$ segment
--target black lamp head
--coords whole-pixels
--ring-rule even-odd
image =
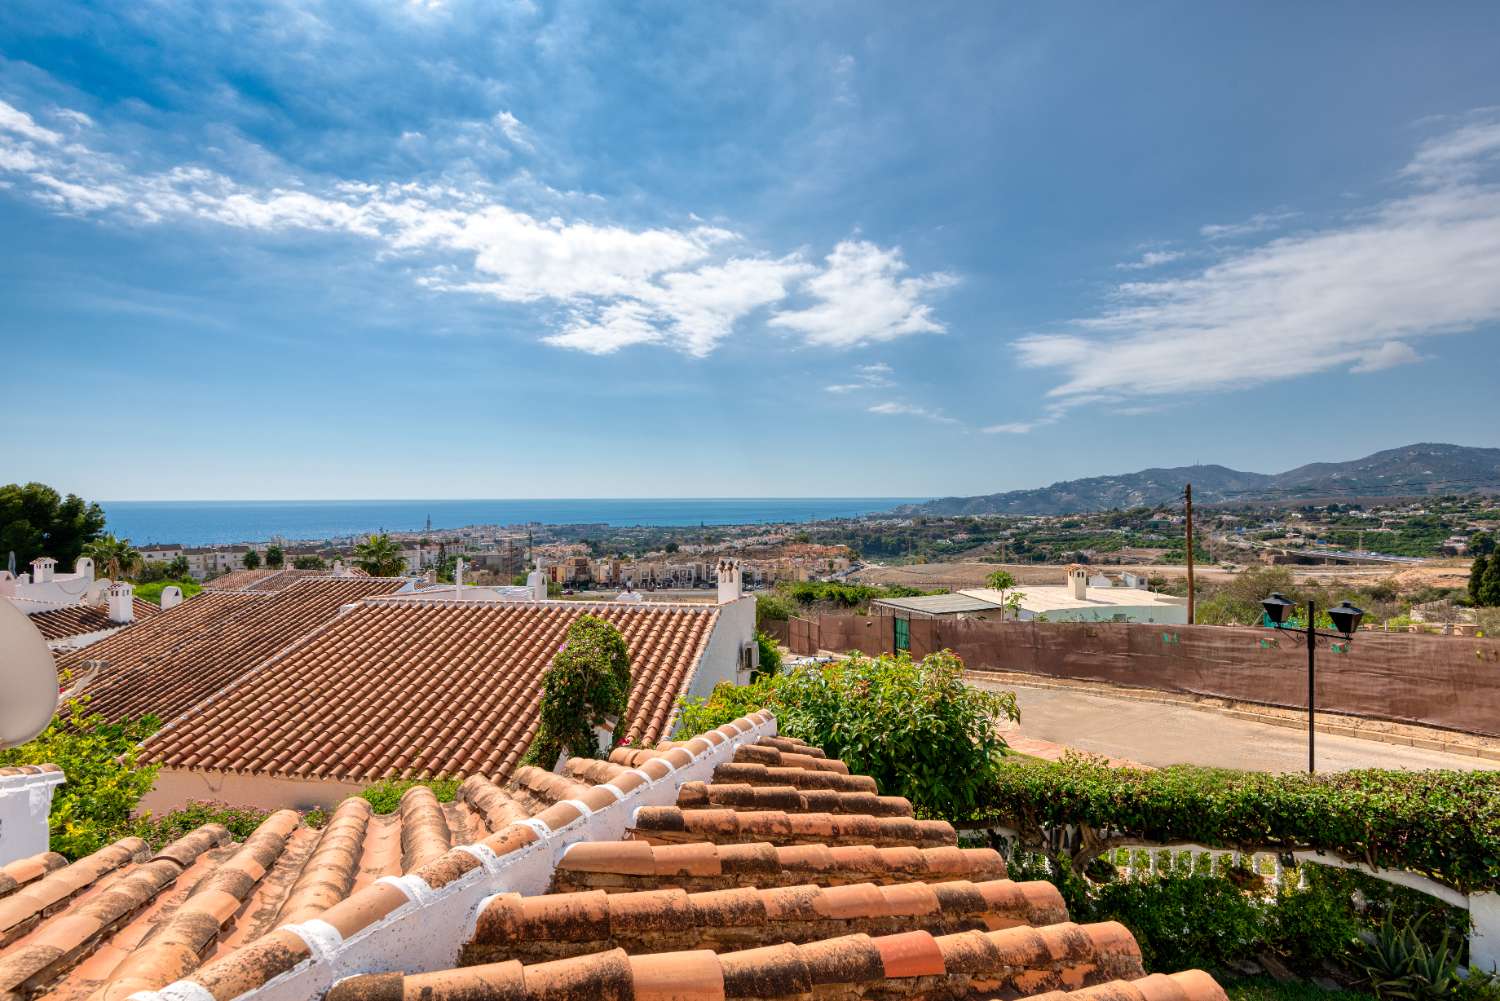
[[[1281,593],[1272,593],[1269,597],[1263,600],[1261,604],[1269,621],[1273,626],[1280,627],[1286,620],[1296,606]]]
[[[1346,600],[1328,610],[1328,614],[1336,630],[1347,636],[1352,635],[1357,629],[1364,613],[1363,611]]]

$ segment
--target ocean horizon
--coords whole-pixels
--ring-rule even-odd
[[[429,520],[434,533],[474,525],[603,525],[615,527],[793,523],[868,515],[927,498],[837,498],[497,499],[445,500],[189,501],[100,501],[108,522],[105,530],[138,546],[167,543],[202,546],[273,540],[336,539],[383,531],[409,532],[424,530]]]

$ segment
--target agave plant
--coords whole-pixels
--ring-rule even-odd
[[[1356,961],[1366,975],[1370,988],[1381,1001],[1427,1001],[1448,995],[1458,982],[1459,951],[1451,947],[1447,933],[1437,945],[1429,948],[1419,937],[1420,921],[1398,924],[1389,919],[1362,936],[1363,951]]]

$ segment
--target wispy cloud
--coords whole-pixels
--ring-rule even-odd
[[[1237,223],[1221,224],[1208,224],[1201,227],[1199,232],[1202,236],[1211,240],[1233,238],[1257,234],[1279,228],[1287,222],[1299,216],[1298,212],[1282,210],[1269,213],[1256,213],[1246,220]]]
[[[883,362],[856,366],[853,382],[834,384],[825,387],[826,391],[834,393],[847,393],[891,387],[894,383],[891,378],[892,368]]]
[[[1108,309],[1076,319],[1061,331],[1023,337],[1016,344],[1022,364],[1059,371],[1063,378],[1048,394],[1063,409],[1097,401],[1179,394],[1226,387],[1239,388],[1336,368],[1368,373],[1421,359],[1411,342],[1500,321],[1500,186],[1492,176],[1500,141],[1500,119],[1483,125],[1476,122],[1426,143],[1402,172],[1415,189],[1350,215],[1337,223],[1232,251],[1194,275],[1158,281],[1125,283],[1117,288]]]
[[[981,427],[981,432],[987,434],[1027,434],[1040,425],[1040,421],[1019,421],[1002,423]]]
[[[944,274],[908,278],[901,250],[857,239],[839,243],[820,266],[797,252],[777,256],[746,247],[740,233],[690,217],[687,224],[632,227],[594,218],[534,214],[508,203],[488,184],[310,182],[266,157],[253,183],[195,164],[150,171],[49,127],[24,111],[0,100],[0,171],[13,190],[64,214],[141,225],[208,223],[263,232],[313,231],[353,236],[371,242],[374,258],[400,258],[412,268],[419,283],[432,291],[481,295],[512,303],[550,303],[559,321],[541,339],[556,347],[606,355],[632,346],[657,344],[698,358],[709,354],[753,313],[804,295],[812,305],[773,313],[769,322],[816,346],[839,348],[943,329],[925,296],[953,282]],[[530,130],[508,110],[486,123],[450,123],[442,143],[466,156],[501,140],[527,152],[535,149]],[[49,115],[71,132],[93,128],[88,115],[56,108]],[[436,144],[432,137],[409,131],[396,142]]]
[[[1123,262],[1116,264],[1116,269],[1127,270],[1143,270],[1155,268],[1180,259],[1184,257],[1185,253],[1181,251],[1148,251],[1135,261]]]
[[[940,272],[918,277],[902,277],[908,269],[899,248],[882,248],[868,241],[850,240],[838,243],[825,260],[825,267],[804,282],[802,290],[816,302],[805,309],[783,310],[772,314],[770,325],[798,332],[812,345],[839,348],[889,341],[915,334],[944,332],[947,328],[934,317],[927,295],[956,284],[957,278]]]
[[[910,416],[948,425],[957,425],[962,423],[955,418],[945,415],[941,411],[917,405],[897,402],[886,402],[869,406],[866,411],[873,414],[892,416]]]

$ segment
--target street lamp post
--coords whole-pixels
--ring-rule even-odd
[[[1307,603],[1307,616],[1305,636],[1308,658],[1307,682],[1308,686],[1308,773],[1315,774],[1315,719],[1316,711],[1315,688],[1315,658],[1316,642],[1319,637],[1351,643],[1364,612],[1346,600],[1328,610],[1328,614],[1337,632],[1320,632],[1315,627],[1315,603],[1310,599]],[[1288,617],[1297,606],[1280,593],[1273,593],[1261,602],[1267,619],[1273,628],[1280,630],[1285,629]]]

